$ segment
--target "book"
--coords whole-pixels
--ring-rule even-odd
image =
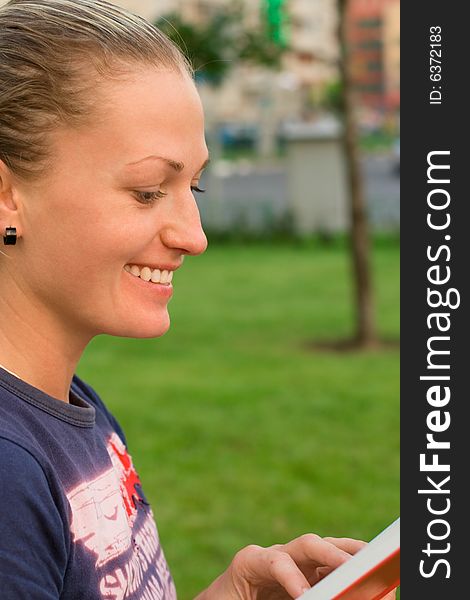
[[[341,565],[300,596],[298,600],[378,600],[397,587],[400,583],[400,518],[398,518],[345,563]]]

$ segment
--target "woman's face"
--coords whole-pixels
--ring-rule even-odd
[[[202,107],[196,88],[188,76],[175,72],[149,69],[134,73],[132,82],[106,82],[101,115],[89,128],[79,131],[62,128],[53,135],[53,145],[56,158],[50,173],[38,183],[18,187],[16,192],[22,199],[21,239],[9,254],[15,253],[15,281],[24,293],[30,294],[38,313],[46,319],[58,319],[71,332],[93,336],[101,333],[133,337],[156,337],[165,333],[170,323],[167,307],[173,286],[144,280],[150,271],[158,282],[156,269],[173,271],[180,266],[186,254],[196,255],[205,251],[207,242],[191,187],[198,184],[208,152],[204,136],[204,120]],[[142,272],[143,279],[127,271],[132,265],[150,268]],[[170,164],[156,157],[166,158],[182,165]],[[178,290],[178,272],[172,285]],[[165,196],[151,200],[158,192],[163,192]]]

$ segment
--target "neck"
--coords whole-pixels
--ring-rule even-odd
[[[0,367],[4,369],[6,371],[15,376],[19,378],[19,375],[16,373],[6,368],[6,366],[2,364],[0,364]]]
[[[19,378],[55,398],[69,403],[70,385],[77,366],[85,348],[93,336],[81,336],[71,325],[61,321],[57,314],[53,314],[38,304],[26,302],[19,294],[15,295],[9,287],[8,293],[0,293],[0,363],[5,369]]]

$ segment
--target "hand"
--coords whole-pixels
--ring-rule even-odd
[[[204,592],[195,600],[289,600],[296,598],[337,567],[349,559],[356,552],[365,545],[365,542],[348,538],[322,538],[314,534],[305,534],[285,544],[278,544],[265,548],[255,545],[247,546],[238,552],[227,570]],[[396,592],[391,592],[382,600],[393,600]]]

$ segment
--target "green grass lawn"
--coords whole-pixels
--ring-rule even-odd
[[[174,275],[174,295],[170,303],[172,326],[165,336],[149,341],[100,336],[92,342],[79,365],[78,374],[93,385],[124,427],[129,447],[155,515],[164,550],[174,576],[180,600],[190,600],[224,570],[237,550],[250,543],[265,545],[285,542],[305,532],[370,539],[399,514],[399,350],[345,354],[307,352],[302,345],[307,340],[347,337],[354,330],[349,258],[342,244],[322,245],[314,243],[301,245],[211,245],[202,257],[186,257],[183,268]],[[374,248],[373,266],[379,330],[385,338],[399,338],[399,243],[381,243]]]

